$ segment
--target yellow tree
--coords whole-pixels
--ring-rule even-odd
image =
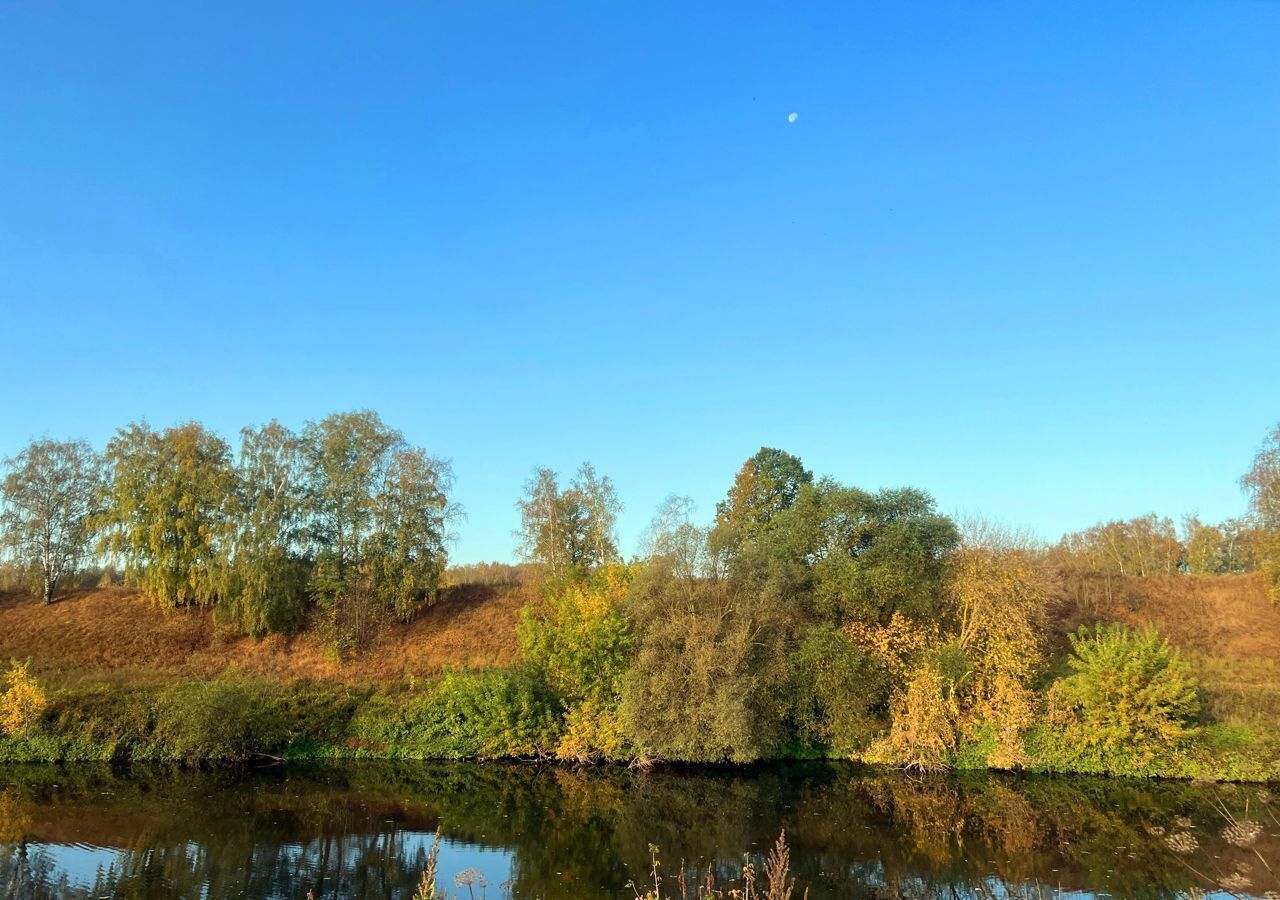
[[[623,750],[617,712],[622,694],[622,681],[634,653],[634,638],[623,608],[635,571],[626,565],[613,565],[599,568],[588,581],[574,581],[549,595],[544,602],[525,606],[517,633],[522,657],[539,671],[560,700],[565,714],[565,732],[556,754],[562,758],[583,761],[601,757],[618,758]]]
[[[952,556],[945,591],[949,612],[956,625],[956,640],[972,667],[972,676],[966,687],[969,726],[976,728],[985,724],[996,728],[996,745],[989,758],[992,765],[1009,768],[1024,761],[1020,733],[1031,725],[1033,710],[1032,681],[1042,662],[1046,613],[1054,588],[1054,577],[1037,552],[1027,546],[996,536],[988,529],[977,540],[972,537]]]

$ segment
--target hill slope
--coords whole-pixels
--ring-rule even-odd
[[[59,682],[96,678],[142,682],[163,681],[178,675],[207,678],[232,667],[249,674],[288,678],[306,677],[336,680],[392,680],[435,673],[446,667],[474,667],[506,664],[515,654],[515,628],[525,596],[520,588],[468,585],[447,589],[436,604],[422,611],[412,624],[391,626],[379,646],[357,660],[340,663],[328,653],[314,634],[275,636],[260,641],[220,631],[208,610],[157,608],[136,592],[114,589],[86,591],[46,606],[23,594],[0,595],[0,658],[30,659],[35,674]]]

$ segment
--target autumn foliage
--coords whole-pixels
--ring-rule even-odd
[[[29,670],[29,664],[14,662],[5,678],[6,689],[0,696],[0,734],[19,735],[27,731],[43,714],[48,702],[45,693]]]
[[[642,541],[643,555],[624,563],[616,528],[621,505],[610,479],[585,463],[565,485],[552,469],[536,469],[519,503],[521,566],[475,565],[447,572],[450,470],[367,411],[310,421],[298,434],[276,423],[243,431],[238,451],[196,422],[157,431],[141,423],[118,432],[98,465],[85,445],[27,454],[25,466],[50,484],[74,469],[98,492],[54,511],[69,537],[65,567],[95,529],[99,548],[158,606],[217,623],[216,636],[189,620],[151,621],[136,637],[164,633],[191,642],[163,653],[168,672],[194,678],[159,690],[125,718],[146,725],[129,739],[133,755],[184,760],[251,755],[257,746],[301,739],[277,718],[261,722],[251,709],[285,702],[276,682],[301,675],[365,686],[364,696],[337,704],[348,718],[304,739],[328,752],[417,757],[538,756],[579,763],[621,760],[735,762],[782,756],[848,758],[924,770],[961,767],[1254,778],[1280,772],[1280,754],[1270,740],[1280,709],[1266,694],[1276,679],[1259,665],[1228,679],[1220,632],[1231,625],[1208,583],[1227,584],[1255,566],[1271,579],[1280,520],[1280,432],[1269,438],[1245,478],[1249,514],[1216,524],[1151,515],[1102,523],[1049,544],[979,521],[956,524],[925,491],[909,487],[867,489],[814,475],[796,455],[764,447],[740,466],[712,520],[699,524],[689,498],[665,499]],[[80,721],[70,709],[94,709],[99,697],[45,696],[25,667],[14,668],[3,698],[6,737]],[[1236,608],[1256,631],[1229,646],[1266,649],[1275,609]],[[40,517],[11,508],[30,499],[6,479],[6,528],[37,531]],[[89,649],[95,666],[123,651],[107,642]],[[79,623],[58,641],[100,643]],[[427,664],[418,648],[428,643],[439,653]],[[38,548],[25,538],[5,547]],[[1183,578],[1189,590],[1163,590]]]

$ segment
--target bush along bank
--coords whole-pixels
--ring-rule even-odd
[[[616,755],[584,754],[583,720],[551,690],[532,666],[446,673],[435,678],[395,687],[261,679],[230,674],[208,681],[181,681],[162,687],[91,684],[49,692],[36,716],[0,736],[0,762],[132,761],[186,765],[243,765],[288,760],[387,759],[548,759],[609,762],[654,761],[652,754],[640,755],[625,736],[615,738]],[[1174,741],[1137,743],[1109,738],[1102,731],[1084,731],[1076,719],[1063,724],[1049,711],[1020,737],[1022,760],[1014,767],[1001,764],[1008,751],[998,730],[986,725],[960,738],[934,768],[1016,768],[1028,771],[1225,780],[1277,780],[1274,758],[1258,752],[1256,736],[1246,730],[1211,726],[1187,727]],[[856,752],[837,751],[829,745],[794,742],[773,748],[772,758],[837,758],[903,766],[886,751],[887,733]],[[592,726],[597,732],[608,727],[598,721]]]

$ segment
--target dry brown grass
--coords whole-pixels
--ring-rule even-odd
[[[1234,659],[1257,658],[1280,661],[1280,609],[1268,599],[1263,579],[1257,574],[1204,576],[1178,575],[1126,579],[1117,599],[1085,611],[1068,606],[1063,608],[1062,629],[1070,630],[1081,624],[1092,624],[1097,621],[1121,621],[1134,626],[1155,625],[1174,644],[1203,654]]]
[[[338,663],[312,633],[257,641],[221,632],[205,610],[165,610],[153,606],[137,593],[120,589],[86,590],[48,606],[19,592],[0,592],[0,659],[32,659],[34,673],[59,680],[104,677],[142,681],[163,681],[177,674],[207,678],[231,667],[247,673],[285,678],[306,677],[346,681],[388,681],[432,674],[446,667],[472,667],[507,664],[515,657],[515,629],[528,589],[508,584],[489,585],[472,583],[450,586],[437,604],[423,611],[412,624],[391,626],[378,646],[359,659]],[[1123,598],[1084,611],[1064,606],[1058,621],[1061,631],[1100,620],[1158,625],[1173,643],[1209,657],[1280,661],[1280,610],[1269,601],[1261,578],[1255,575],[1232,576],[1163,576],[1126,580]]]
[[[345,681],[392,680],[435,673],[446,667],[474,667],[506,664],[515,656],[515,628],[526,593],[518,586],[470,585],[453,586],[410,624],[390,626],[379,645],[356,661],[338,662],[312,633],[273,637],[259,641],[226,633],[215,626],[211,613],[204,610],[167,610],[155,607],[138,593],[117,588],[82,591],[47,607],[23,593],[0,593],[0,658],[32,659],[34,672],[63,680],[107,676],[145,682],[178,674],[206,678],[228,669],[281,678],[319,678]]]
[[[1113,582],[1113,600],[1101,601],[1102,591],[1093,591],[1093,601],[1086,609],[1069,598],[1060,603],[1056,650],[1066,652],[1066,631],[1099,621],[1121,621],[1134,626],[1155,626],[1174,644],[1186,650],[1202,689],[1202,703],[1211,720],[1269,728],[1280,713],[1280,609],[1268,598],[1262,578],[1256,574],[1213,576],[1154,576]]]

